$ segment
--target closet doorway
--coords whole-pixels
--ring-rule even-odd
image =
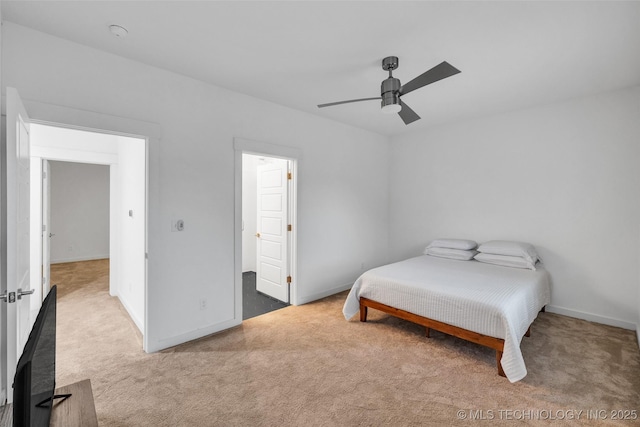
[[[242,153],[242,316],[243,320],[288,306],[292,301],[291,295],[293,250],[294,246],[293,236],[295,201],[293,178],[294,160],[265,155]]]

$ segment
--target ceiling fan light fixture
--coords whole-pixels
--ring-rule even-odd
[[[387,92],[382,95],[382,112],[386,114],[390,114],[397,113],[401,111],[402,107],[400,103],[399,94],[391,92]]]
[[[402,108],[400,104],[390,104],[382,107],[382,112],[386,114],[391,114],[400,112]]]

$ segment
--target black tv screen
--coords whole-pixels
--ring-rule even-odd
[[[13,399],[13,425],[34,427],[49,426],[52,405],[55,388],[56,321],[56,301],[57,287],[53,286],[44,301],[41,307],[17,365],[13,386],[14,390]]]

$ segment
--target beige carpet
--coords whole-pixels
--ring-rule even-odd
[[[640,356],[634,332],[542,312],[532,326],[532,337],[523,339],[522,348],[529,375],[514,385],[496,374],[494,351],[433,331],[431,340],[424,337],[424,329],[370,309],[370,322],[344,321],[341,311],[345,293],[302,306],[293,306],[246,321],[238,328],[154,354],[143,353],[140,338],[117,299],[108,296],[108,261],[52,265],[52,280],[59,285],[57,382],[60,386],[90,377],[99,421],[102,426],[392,426],[505,425],[640,425],[640,420],[615,421],[611,415],[634,416],[632,411],[640,411]]]

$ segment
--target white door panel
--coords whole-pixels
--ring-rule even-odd
[[[262,257],[266,257],[278,261],[282,261],[282,254],[281,252],[282,248],[280,244],[268,241],[263,239],[260,243],[260,249]]]
[[[283,184],[282,180],[282,176],[279,169],[274,170],[269,170],[263,171],[262,176],[261,174],[262,184],[263,188],[280,188]]]
[[[280,268],[270,263],[263,263],[261,271],[261,279],[270,283],[277,286],[280,284],[280,277],[282,272]]]
[[[282,236],[283,228],[283,222],[281,218],[277,218],[263,217],[260,226],[261,234],[269,235],[274,236],[278,236],[278,237]]]
[[[265,211],[276,212],[281,212],[283,205],[283,200],[282,195],[278,194],[268,194],[260,196],[260,201],[262,205],[262,210]]]
[[[258,291],[285,302],[289,302],[289,287],[287,281],[287,274],[288,270],[286,252],[287,254],[288,186],[287,174],[288,170],[288,161],[280,159],[272,159],[272,162],[258,166],[257,175],[257,258],[256,287]]]
[[[7,321],[3,324],[2,331],[5,346],[7,365],[6,389],[8,401],[12,402],[12,387],[17,361],[23,349],[31,328],[30,315],[30,296],[20,296],[20,291],[30,291],[30,220],[29,216],[30,194],[30,167],[29,118],[16,90],[12,88],[7,88],[6,184],[7,188],[7,297]]]

